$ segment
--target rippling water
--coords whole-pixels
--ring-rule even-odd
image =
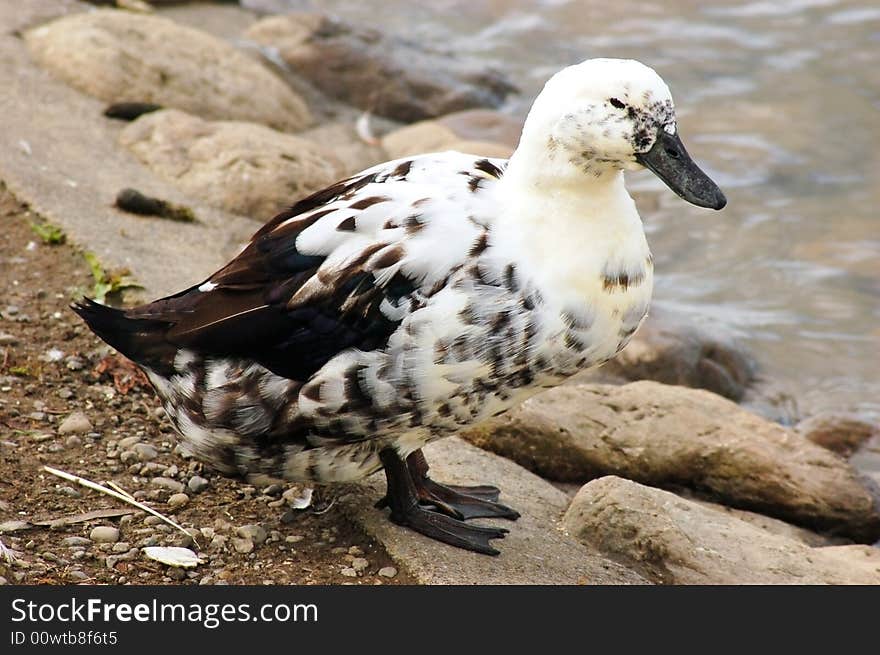
[[[267,10],[316,9],[456,51],[503,68],[524,92],[505,109],[522,116],[548,76],[563,66],[594,56],[632,57],[653,66],[669,83],[677,102],[680,131],[692,154],[728,193],[729,208],[718,214],[690,207],[669,192],[658,194],[659,206],[641,207],[657,265],[656,299],[693,313],[696,321],[725,323],[752,347],[768,375],[787,383],[805,414],[824,409],[849,409],[880,418],[880,151],[880,6],[864,0],[766,0],[706,3],[698,0],[597,2],[570,0],[441,0],[421,5],[410,2],[363,3],[350,0],[250,0],[247,4]],[[630,177],[632,189],[661,189],[661,183],[645,172]]]

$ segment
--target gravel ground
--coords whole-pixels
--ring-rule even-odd
[[[69,244],[47,245],[29,225],[40,220],[0,185],[0,214],[4,227],[0,243],[0,436],[0,540],[14,557],[0,557],[0,584],[410,584],[414,579],[391,560],[383,548],[332,507],[334,496],[352,488],[318,488],[306,509],[293,508],[307,490],[295,485],[255,486],[221,477],[180,453],[176,436],[142,375],[93,336],[66,307],[72,298],[93,288],[91,273],[81,253]],[[126,504],[43,472],[44,464],[100,483],[111,482],[189,530],[187,535]],[[146,558],[141,548],[157,545],[186,546],[200,554],[203,563],[192,569],[173,568]]]

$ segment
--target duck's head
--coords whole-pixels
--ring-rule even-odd
[[[557,172],[602,177],[606,172],[624,169],[637,170],[643,166],[651,170],[679,196],[697,206],[718,209],[725,207],[726,198],[720,189],[691,159],[678,135],[673,101],[668,86],[652,68],[633,60],[609,59],[592,59],[562,70],[551,78],[535,102],[527,120],[522,143],[529,141],[544,149]]]

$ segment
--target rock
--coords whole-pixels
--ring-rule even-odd
[[[263,544],[266,540],[269,534],[263,526],[256,524],[249,524],[239,527],[236,531],[236,533],[239,537],[249,539],[258,545]]]
[[[157,449],[153,445],[142,443],[137,443],[132,446],[132,450],[137,456],[138,460],[145,462],[155,459],[158,455]]]
[[[160,476],[152,478],[151,483],[154,486],[170,491],[172,494],[183,493],[185,488],[182,482],[169,478]]]
[[[450,128],[437,121],[428,120],[403,127],[386,134],[381,140],[382,146],[390,159],[395,159],[408,156],[439,151],[454,150],[480,156],[508,158],[514,149],[505,145],[479,141],[463,140]]]
[[[473,109],[451,113],[437,118],[436,123],[451,130],[461,141],[479,141],[490,142],[507,147],[511,150],[515,149],[519,141],[523,125],[523,121],[496,110],[484,109]]]
[[[802,526],[870,542],[880,537],[880,517],[876,497],[847,462],[787,429],[752,414],[725,399],[705,391],[641,381],[622,386],[598,385],[564,385],[533,397],[500,418],[468,430],[462,435],[472,442],[510,458],[545,477],[556,480],[582,482],[604,475],[618,475],[650,485],[680,485],[710,493],[725,504],[759,512]]]
[[[61,542],[61,545],[67,547],[83,547],[91,545],[91,540],[87,539],[83,537],[75,536],[65,537]]]
[[[0,346],[13,346],[19,344],[19,339],[15,336],[11,334],[3,332],[0,332]]]
[[[741,400],[750,384],[754,381],[757,367],[755,361],[745,348],[718,326],[703,327],[690,321],[687,316],[681,316],[660,308],[652,308],[651,313],[627,346],[613,359],[598,370],[601,376],[616,376],[626,381],[653,380],[668,384],[707,389],[735,401]],[[588,373],[580,380],[585,380],[596,373]]]
[[[170,508],[179,508],[187,505],[190,499],[188,495],[184,493],[175,493],[169,497],[167,503]]]
[[[200,476],[191,476],[187,484],[187,488],[194,494],[197,494],[202,492],[207,489],[210,484],[208,480]]]
[[[507,159],[512,155],[513,149],[505,145],[486,141],[473,140],[457,140],[448,144],[445,149],[455,151],[480,157]]]
[[[254,547],[254,543],[251,539],[247,538],[243,538],[233,537],[231,540],[234,548],[238,553],[247,554],[253,551]],[[216,539],[219,537],[215,537],[215,541]]]
[[[350,567],[345,567],[340,570],[341,575],[348,577],[357,577],[357,572],[354,568]]]
[[[768,532],[794,540],[810,546],[828,546],[849,543],[846,539],[822,534],[758,513],[729,507],[701,499],[688,490],[679,488],[676,493],[690,501],[718,512],[731,516]]]
[[[251,121],[290,131],[302,130],[312,121],[309,112],[301,98],[263,65],[223,41],[201,31],[180,25],[161,17],[108,9],[72,14],[26,32],[25,39],[32,56],[54,75],[81,91],[109,103],[137,101],[181,109],[204,118]]]
[[[93,431],[93,425],[83,412],[73,412],[64,419],[58,428],[58,435],[71,434],[83,434]]]
[[[162,110],[145,115],[126,127],[120,135],[120,141],[153,171],[185,192],[217,207],[261,220],[268,220],[281,209],[345,176],[345,169],[331,152],[312,142],[258,124],[226,121],[207,121],[177,110]]]
[[[120,532],[117,528],[109,526],[97,526],[90,531],[90,541],[97,543],[114,543],[118,541],[120,536]]]
[[[770,533],[731,516],[697,504],[671,493],[612,476],[591,481],[579,491],[563,519],[565,529],[585,543],[634,568],[654,582],[670,584],[880,584],[880,549],[855,546],[812,548],[793,539]]]
[[[276,498],[281,496],[284,491],[284,486],[279,483],[273,483],[263,488],[260,492],[264,495]]]
[[[255,23],[245,33],[246,37],[261,45],[273,48],[290,68],[329,96],[377,114],[405,122],[410,122],[475,107],[495,107],[517,89],[498,71],[456,58],[453,53],[431,51],[414,42],[383,34],[372,29],[351,25],[327,16],[313,13],[294,13],[289,15],[269,17]]]
[[[359,574],[363,573],[367,569],[369,565],[368,560],[362,557],[355,557],[350,564],[353,569]]]
[[[386,567],[379,568],[378,574],[379,576],[389,578],[394,578],[398,573],[397,568],[390,566]]]
[[[442,482],[454,484],[495,484],[501,489],[501,501],[523,514],[516,522],[498,520],[485,522],[510,529],[510,533],[492,543],[502,552],[498,558],[490,559],[483,555],[451,547],[394,524],[388,519],[387,511],[372,507],[384,493],[384,481],[374,475],[355,492],[338,498],[337,504],[353,521],[384,546],[389,555],[400,564],[421,584],[573,584],[581,582],[591,584],[643,584],[645,579],[563,534],[560,529],[560,519],[568,504],[568,497],[550,484],[510,461],[473,447],[455,436],[431,444],[424,449],[431,468],[431,477]]]
[[[795,426],[795,430],[811,441],[842,456],[847,457],[853,453],[863,444],[876,435],[880,434],[880,428],[875,424],[870,423],[855,415],[836,412],[825,412],[811,417],[800,422]]]
[[[378,164],[386,161],[388,157],[384,150],[378,145],[372,145],[363,141],[359,136],[353,123],[336,122],[326,124],[298,133],[297,137],[307,140],[324,150],[331,151],[341,166],[341,177],[349,176]]]
[[[12,519],[0,523],[0,533],[4,533],[15,532],[28,529],[34,527],[31,523],[21,520],[16,520]]]

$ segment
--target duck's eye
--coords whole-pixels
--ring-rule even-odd
[[[680,154],[676,149],[672,148],[666,148],[666,152],[669,157],[673,159],[678,159],[680,158]]]
[[[623,109],[625,107],[625,103],[624,103],[620,100],[616,98],[610,98],[609,101],[611,105],[619,109]]]

